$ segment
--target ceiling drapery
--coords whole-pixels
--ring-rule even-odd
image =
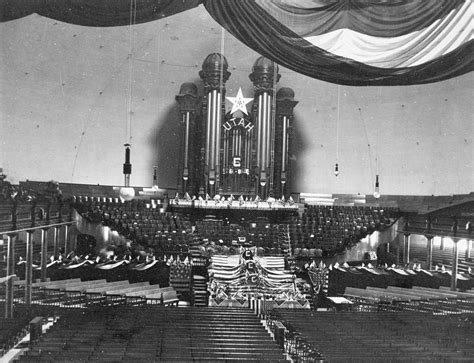
[[[45,17],[68,23],[85,26],[104,27],[130,25],[130,10],[133,9],[134,15],[134,23],[138,24],[157,20],[198,6],[203,1],[199,0],[157,0],[0,0],[0,20],[3,22],[18,19],[35,13]]]
[[[5,22],[35,13],[61,21],[86,26],[121,26],[130,24],[130,9],[134,10],[133,23],[141,23],[157,20],[197,6],[202,2],[213,18],[227,30],[242,42],[259,53],[281,65],[307,76],[334,83],[349,85],[405,85],[429,83],[448,79],[474,70],[473,31],[473,5],[471,0],[302,0],[103,0],[0,0],[0,20]]]
[[[213,18],[241,41],[261,54],[288,68],[311,77],[335,83],[349,85],[403,85],[429,83],[451,78],[472,71],[474,67],[473,46],[473,25],[472,18],[473,6],[471,0],[410,0],[391,1],[373,0],[313,0],[238,0],[205,0],[204,5]]]

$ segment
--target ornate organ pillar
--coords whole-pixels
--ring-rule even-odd
[[[279,81],[278,67],[274,62],[263,57],[259,57],[254,64],[249,78],[253,82],[255,90],[254,104],[256,104],[257,143],[256,164],[258,194],[265,198],[273,188],[273,172],[272,168],[273,164],[274,148],[274,134],[275,122],[272,111],[273,94],[274,86]]]
[[[223,101],[225,92],[225,82],[229,79],[228,64],[226,58],[222,55],[218,53],[212,53],[206,57],[199,75],[204,83],[204,94],[203,110],[205,129],[204,137],[205,145],[204,159],[205,191],[214,195],[220,186],[220,164],[221,136],[222,118],[224,105]]]
[[[291,137],[293,110],[298,102],[294,100],[294,91],[290,88],[285,88],[285,87],[278,90],[276,97],[276,133],[275,138],[276,142],[275,149],[278,157],[275,161],[275,173],[274,177],[275,183],[275,197],[280,197],[289,194],[291,190],[291,186],[289,185],[291,169],[288,156],[291,151],[291,144],[290,146]]]
[[[185,83],[181,85],[179,94],[175,98],[179,105],[179,110],[182,116],[181,123],[183,130],[183,136],[184,143],[180,149],[182,152],[179,162],[178,175],[178,188],[184,193],[188,191],[188,186],[194,184],[194,169],[192,153],[194,148],[192,148],[193,142],[192,133],[194,129],[194,123],[199,99],[197,87],[194,83]]]

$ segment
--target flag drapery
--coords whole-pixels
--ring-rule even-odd
[[[409,0],[392,1],[370,0],[241,0],[205,0],[204,5],[213,18],[241,41],[264,56],[288,68],[311,77],[335,83],[349,85],[403,85],[435,82],[450,78],[472,71],[474,67],[473,50],[473,5],[471,0]]]
[[[473,0],[467,0],[271,0],[188,0],[184,1],[162,0],[0,0],[0,21],[14,20],[34,13],[68,23],[87,26],[120,26],[154,21],[195,7],[202,3],[213,18],[239,40],[262,55],[285,67],[307,76],[338,84],[361,86],[366,85],[404,85],[430,83],[452,78],[474,70],[473,31]]]

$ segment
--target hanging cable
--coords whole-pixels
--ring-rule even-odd
[[[156,59],[159,60],[161,51],[160,47],[161,45],[161,40],[160,36],[166,26],[166,25],[158,31],[156,31]],[[160,110],[161,101],[161,86],[158,89],[158,95],[156,105],[156,114],[159,114]],[[157,63],[157,79],[160,79],[160,73],[162,69],[163,65],[165,61],[163,60],[152,63]],[[155,141],[154,145],[158,150],[158,145],[160,145],[159,137],[160,135],[159,128],[155,128]],[[153,172],[153,177],[158,183],[158,176],[157,172],[160,165],[155,165]],[[154,162],[158,164],[160,160],[160,155]],[[159,155],[159,153],[155,153],[155,155]],[[177,168],[177,172],[179,171]],[[155,175],[157,175],[156,177],[155,179]]]
[[[378,158],[376,155],[375,160],[375,183],[373,196],[377,199],[380,198],[379,181],[378,161]]]
[[[368,134],[365,120],[363,116],[361,108],[358,103],[356,99],[349,89],[349,95],[353,98],[354,102],[358,108],[359,114],[360,119],[362,122],[363,129],[367,144],[368,150],[369,165],[370,171],[370,176],[372,185],[374,185],[374,172],[372,156],[372,150]]]
[[[337,85],[337,108],[336,129],[336,161],[335,165],[334,174],[337,177],[339,174],[339,166],[338,162],[339,156],[339,132],[340,112],[340,85]]]
[[[130,0],[129,29],[129,50],[128,59],[129,67],[128,90],[128,105],[126,123],[126,143],[131,144],[132,136],[132,124],[133,102],[132,103],[133,95],[133,49],[134,45],[133,28],[136,22],[136,0]]]

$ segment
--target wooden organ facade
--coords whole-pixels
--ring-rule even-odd
[[[231,195],[248,198],[289,197],[291,190],[291,167],[289,157],[292,148],[291,139],[293,124],[293,110],[297,103],[294,98],[294,92],[289,88],[283,87],[277,90],[276,86],[280,78],[277,65],[263,57],[256,59],[249,77],[254,87],[254,98],[244,98],[240,89],[237,97],[228,97],[233,103],[232,111],[227,111],[225,106],[226,92],[225,84],[231,75],[226,58],[218,53],[211,53],[204,61],[199,75],[203,82],[203,95],[198,95],[198,86],[193,83],[183,83],[176,98],[181,116],[181,140],[179,160],[177,189],[179,193],[194,195]],[[248,112],[246,105],[252,102]]]

